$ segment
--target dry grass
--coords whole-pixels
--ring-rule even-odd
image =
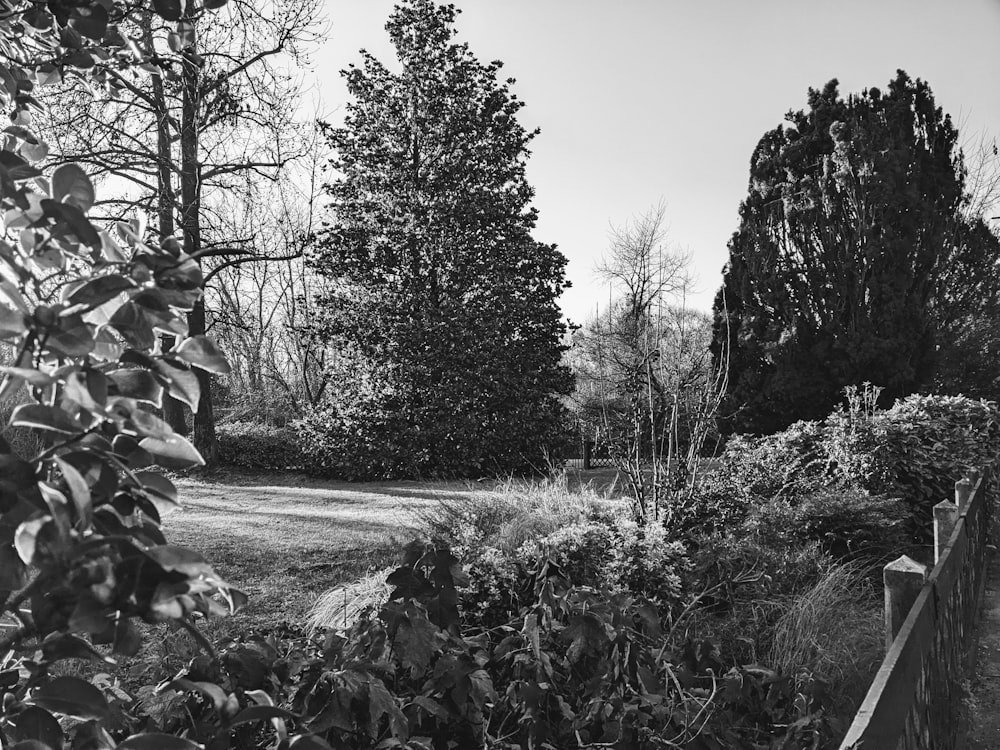
[[[491,546],[506,552],[515,551],[527,541],[538,539],[566,526],[579,521],[609,505],[608,490],[602,491],[591,484],[582,484],[564,473],[548,479],[507,479],[486,490],[470,488],[470,496],[463,498],[441,498],[437,503],[416,511],[417,529],[422,536],[460,546],[471,542]]]
[[[853,707],[862,697],[882,660],[884,647],[883,623],[881,609],[873,605],[873,593],[868,569],[860,565],[849,563],[831,567],[813,587],[789,601],[778,605],[781,611],[773,628],[765,663],[783,673],[793,675],[807,673],[826,680],[834,702]]]

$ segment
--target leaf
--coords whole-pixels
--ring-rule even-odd
[[[152,4],[155,11],[160,17],[167,21],[176,21],[180,20],[182,13],[182,9],[181,0],[153,0]]]
[[[92,40],[101,41],[104,37],[107,30],[109,18],[107,10],[98,3],[88,3],[85,7],[76,9],[76,15],[70,21],[70,25],[83,36]]]
[[[189,577],[197,577],[201,575],[214,576],[214,572],[209,564],[202,555],[190,549],[174,545],[161,545],[148,548],[143,552],[165,570],[181,573]]]
[[[38,537],[44,527],[53,520],[51,516],[46,515],[23,522],[18,526],[14,539],[14,546],[19,556],[24,563],[29,565],[33,562],[36,552]]]
[[[166,468],[185,468],[204,465],[204,460],[200,454],[188,440],[176,433],[164,439],[149,437],[145,437],[139,441],[139,447],[146,451],[153,456],[157,464]]]
[[[20,381],[22,380],[35,387],[44,388],[56,382],[55,378],[48,374],[31,368],[25,368],[4,366],[0,366],[0,373],[7,374]]]
[[[120,396],[146,402],[157,407],[161,407],[163,387],[156,380],[152,373],[142,368],[127,368],[114,370],[108,373],[108,378],[114,383]]]
[[[594,655],[599,655],[608,642],[607,634],[603,623],[591,613],[572,617],[567,626],[560,635],[562,639],[571,641],[570,645],[567,650],[567,658],[571,663],[575,663],[585,656]]]
[[[57,719],[48,711],[38,706],[29,706],[9,719],[13,725],[13,739],[18,741],[35,740],[51,748],[62,748],[65,739],[64,734]]]
[[[30,702],[53,712],[85,719],[106,719],[109,714],[109,707],[105,698],[101,691],[90,683],[80,678],[71,676],[60,676],[44,684],[31,695]]]
[[[289,750],[333,750],[332,746],[316,734],[305,734],[297,735],[292,738],[289,746]]]
[[[188,405],[193,411],[197,411],[201,392],[197,377],[193,372],[175,366],[164,360],[159,359],[154,362],[153,367],[161,376],[166,385],[171,396]]]
[[[275,706],[256,705],[248,707],[239,712],[232,720],[229,726],[235,726],[241,724],[258,721],[265,721],[273,719],[294,719],[298,718],[294,713]]]
[[[122,292],[137,287],[132,279],[115,274],[103,276],[89,280],[70,294],[66,302],[72,305],[85,305],[91,308],[96,307],[119,296]]]
[[[217,374],[229,374],[231,369],[223,354],[218,350],[213,342],[207,337],[202,334],[187,338],[171,351],[177,356],[192,365]]]
[[[116,746],[116,750],[203,750],[204,746],[183,738],[161,733],[144,733],[131,736]]]
[[[81,528],[85,529],[90,527],[92,507],[90,489],[85,479],[75,467],[63,459],[56,457],[55,462],[59,467],[68,488],[76,509]]]
[[[102,246],[101,238],[97,231],[79,208],[69,203],[62,203],[52,200],[46,199],[41,201],[41,206],[46,216],[53,218],[58,222],[66,225],[82,244],[99,251]]]
[[[147,492],[151,492],[173,504],[177,504],[177,490],[173,483],[163,475],[156,472],[148,471],[135,472],[133,476]]]
[[[198,692],[210,699],[213,703],[216,711],[221,711],[227,703],[229,697],[223,689],[214,683],[201,681],[194,681],[183,678],[179,678],[171,681],[158,688],[157,692],[163,692],[169,690],[176,690],[182,692]]]
[[[131,301],[127,301],[110,317],[109,324],[118,331],[129,345],[140,350],[152,349],[156,341],[152,326],[150,322],[140,307]]]
[[[37,404],[25,404],[16,408],[11,416],[10,425],[26,427],[53,432],[64,435],[76,435],[84,432],[86,428],[78,421],[59,408]]]

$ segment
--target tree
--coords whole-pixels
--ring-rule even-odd
[[[351,440],[355,424],[364,433],[356,451],[381,450],[385,458],[347,460],[350,467],[369,466],[369,473],[471,474],[539,467],[558,433],[563,410],[558,397],[570,388],[570,375],[560,362],[563,325],[555,300],[565,286],[563,254],[531,238],[537,212],[529,206],[534,193],[524,177],[529,143],[538,131],[528,132],[515,119],[522,104],[510,90],[511,80],[499,81],[500,62],[481,64],[464,44],[453,43],[456,9],[425,0],[397,4],[386,27],[402,67],[396,74],[365,51],[362,65],[344,72],[351,97],[343,127],[326,129],[338,177],[327,186],[333,213],[312,260],[316,269],[330,280],[333,291],[324,297],[320,325],[329,342],[350,357],[325,423]]]
[[[597,271],[612,287],[608,307],[573,334],[570,359],[576,379],[572,407],[587,432],[606,444],[633,497],[635,513],[639,520],[660,521],[667,517],[694,487],[705,442],[714,427],[719,390],[709,351],[711,319],[684,307],[684,295],[689,286],[689,255],[666,249],[665,208],[661,205],[612,231],[610,247]]]
[[[931,382],[935,372],[938,337],[988,298],[997,299],[995,238],[982,223],[963,214],[965,172],[953,122],[935,104],[929,85],[900,71],[884,93],[875,88],[841,99],[835,80],[808,95],[809,110],[788,113],[788,128],[779,127],[762,136],[751,161],[749,193],[740,208],[740,227],[729,242],[729,259],[715,305],[714,353],[729,353],[726,429],[770,433],[796,420],[822,418],[835,405],[844,386],[868,381],[884,388],[883,399],[892,400]]]
[[[264,4],[235,0],[210,23],[202,8],[184,3],[178,18],[165,21],[149,11],[137,11],[120,19],[119,30],[154,50],[158,64],[118,70],[112,66],[103,71],[111,96],[89,97],[74,80],[55,94],[47,129],[53,137],[52,161],[80,163],[96,178],[114,176],[124,188],[101,201],[105,218],[126,219],[132,211],[155,212],[161,237],[169,237],[179,227],[187,253],[206,265],[206,281],[211,281],[219,268],[261,259],[260,244],[244,233],[219,235],[215,218],[219,205],[228,210],[235,196],[247,196],[247,177],[273,181],[299,152],[294,118],[299,85],[289,73],[317,38],[317,4],[311,0]],[[214,418],[211,377],[199,373],[201,398],[194,408],[194,442],[210,465],[215,457]],[[200,298],[189,314],[188,327],[196,334],[205,334],[208,323],[205,298]],[[165,401],[167,418],[178,432],[186,429],[178,401]],[[163,343],[168,349],[173,341],[168,333]]]

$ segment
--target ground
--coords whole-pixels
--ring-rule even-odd
[[[163,518],[164,533],[170,541],[204,553],[220,575],[250,596],[250,603],[233,622],[253,626],[301,620],[318,595],[337,584],[354,579],[373,568],[382,568],[394,562],[402,546],[414,536],[414,513],[442,499],[471,493],[476,488],[465,483],[435,483],[408,481],[373,483],[320,482],[295,476],[221,474],[208,479],[183,479],[176,481],[182,506]]]
[[[266,627],[282,621],[300,622],[320,594],[341,583],[352,581],[372,569],[381,569],[395,562],[403,546],[415,536],[416,513],[444,499],[457,499],[495,488],[496,482],[453,481],[449,482],[407,481],[356,483],[314,480],[298,475],[248,475],[221,471],[206,478],[188,478],[176,480],[182,505],[163,518],[164,533],[170,542],[187,546],[204,554],[222,577],[251,596],[249,605],[221,629]],[[614,481],[614,470],[570,473],[570,483],[595,482],[605,488]]]

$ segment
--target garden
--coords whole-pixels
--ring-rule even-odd
[[[350,96],[342,125],[298,121],[292,67],[319,36],[316,3],[295,1],[277,9],[241,0],[158,0],[136,7],[113,0],[13,4],[0,18],[0,98],[12,116],[0,149],[0,647],[0,746],[20,750],[332,750],[569,749],[820,750],[837,747],[885,654],[881,567],[901,555],[933,561],[932,509],[969,470],[994,465],[1000,442],[996,367],[1000,242],[987,215],[1000,190],[995,148],[970,170],[953,125],[924,82],[899,70],[887,87],[842,97],[834,79],[759,142],[712,314],[686,308],[692,257],[667,245],[663,205],[614,228],[596,272],[609,288],[609,301],[581,326],[565,320],[557,300],[568,287],[566,255],[533,237],[537,218],[525,169],[535,131],[522,127],[514,81],[455,41],[458,9],[428,0],[401,0],[385,25],[400,69],[367,52],[343,74]],[[612,465],[596,472],[572,466],[574,451],[586,442]]]

